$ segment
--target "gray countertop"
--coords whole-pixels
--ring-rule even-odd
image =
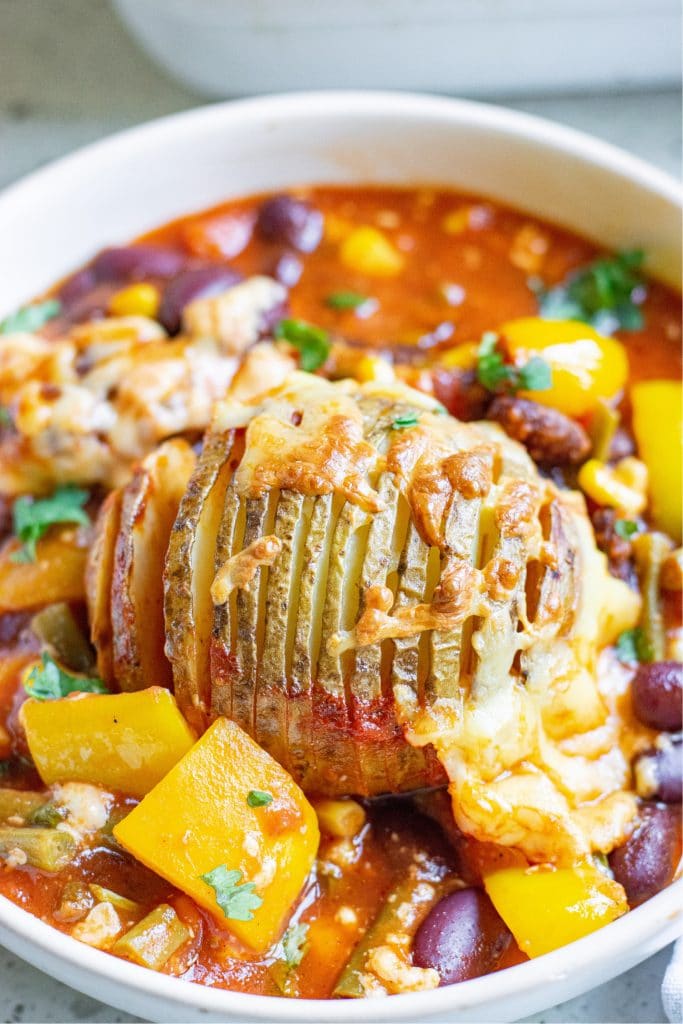
[[[121,128],[201,103],[201,99],[156,70],[133,44],[103,0],[0,0],[0,188],[54,158]],[[517,99],[509,104],[521,110],[545,116],[587,131],[634,152],[678,176],[681,157],[681,100],[678,91]],[[75,992],[0,949],[0,1014],[4,1021],[95,1022],[135,1021],[130,1016]],[[669,952],[665,950],[612,982],[533,1018],[533,1022],[664,1022],[659,990]]]

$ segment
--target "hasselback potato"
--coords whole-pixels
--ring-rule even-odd
[[[102,672],[130,689],[163,680],[165,670],[160,657],[161,547],[169,543],[162,577],[165,647],[179,704],[198,728],[221,714],[233,719],[284,765],[309,793],[370,795],[414,790],[450,781],[458,823],[474,835],[513,845],[548,856],[548,830],[573,854],[592,845],[584,802],[616,797],[629,768],[618,750],[607,764],[588,738],[574,750],[560,748],[563,739],[607,722],[608,710],[597,688],[595,667],[599,648],[636,620],[639,599],[606,572],[604,557],[596,550],[582,498],[542,477],[525,450],[490,422],[463,423],[447,415],[431,398],[402,386],[331,381],[297,372],[261,400],[220,402],[187,486],[188,463],[181,458],[172,494],[157,486],[167,512],[153,516],[152,488],[146,487],[145,515],[161,525],[153,534],[157,563],[129,538],[144,527],[144,516],[128,526],[120,509],[136,509],[135,495],[158,462],[150,456],[128,488],[103,511],[89,574],[91,609]],[[107,612],[100,593],[113,556],[111,643],[101,623]],[[634,808],[629,801],[610,818],[622,830]],[[168,537],[169,509],[179,500],[177,517]],[[136,624],[131,607],[147,609]]]

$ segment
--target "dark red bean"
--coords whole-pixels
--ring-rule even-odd
[[[681,834],[681,812],[673,807],[664,807],[651,803],[644,803],[641,808],[638,824],[625,843],[609,855],[609,864],[616,880],[624,887],[630,907],[636,906],[653,896],[664,888],[673,880],[680,856]]]
[[[680,731],[683,727],[683,665],[673,661],[666,661],[639,665],[631,686],[631,692],[634,712],[642,723],[654,729],[672,732]]]
[[[488,896],[481,889],[469,888],[448,894],[434,906],[416,933],[413,948],[413,958],[416,965],[425,968],[433,968],[438,972],[443,986],[483,975],[494,969],[511,940],[511,934],[493,906]]]
[[[640,796],[661,801],[665,803],[681,803],[683,791],[683,745],[680,738],[642,753],[636,759],[634,765],[637,791]]]
[[[435,397],[444,405],[450,414],[465,422],[483,418],[490,398],[489,393],[478,383],[475,372],[453,368],[437,367],[432,372],[433,385]]]
[[[176,333],[180,326],[182,313],[186,305],[198,298],[206,298],[220,294],[241,281],[241,275],[227,265],[212,265],[185,269],[172,278],[165,287],[161,300],[158,318],[171,334]]]
[[[134,246],[114,247],[103,250],[92,262],[90,267],[98,281],[124,282],[157,277],[165,278],[179,273],[186,261],[184,254],[171,248],[151,245],[132,245]]]
[[[284,252],[276,261],[272,271],[273,277],[286,287],[291,288],[297,284],[301,276],[303,270],[303,266],[301,262],[293,253]]]
[[[312,252],[318,245],[322,237],[324,223],[322,214],[307,202],[283,194],[266,199],[260,207],[257,220],[257,231],[266,240],[291,246],[302,252]]]
[[[59,290],[58,296],[64,307],[69,307],[84,297],[96,284],[96,277],[94,272],[90,266],[82,269],[66,279]]]

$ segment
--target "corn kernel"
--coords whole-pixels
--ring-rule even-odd
[[[450,349],[442,355],[440,361],[441,365],[447,368],[453,368],[465,370],[470,370],[475,368],[477,364],[477,356],[479,346],[477,342],[466,342],[457,345]]]
[[[463,206],[452,211],[445,216],[441,224],[442,230],[448,234],[459,234],[465,231],[469,226],[469,207]]]
[[[404,262],[402,256],[382,232],[371,226],[363,226],[355,229],[345,238],[341,245],[340,256],[343,263],[352,270],[372,276],[383,277],[393,276],[401,271]]]
[[[159,309],[160,297],[158,289],[150,283],[139,283],[127,287],[118,291],[111,296],[109,303],[109,312],[115,316],[132,316],[136,315],[155,318]]]
[[[379,356],[365,355],[358,362],[355,369],[355,376],[357,380],[363,383],[370,382],[376,382],[382,384],[391,384],[395,382],[395,374],[392,366],[386,359]]]
[[[626,515],[639,515],[646,508],[647,471],[643,463],[630,457],[622,460],[614,467],[609,466],[596,459],[589,459],[581,468],[578,475],[578,481],[582,490],[599,505],[614,508]]]

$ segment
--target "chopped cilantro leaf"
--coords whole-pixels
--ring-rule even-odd
[[[518,369],[518,386],[521,390],[532,391],[540,391],[547,390],[551,387],[552,381],[552,372],[548,363],[540,357],[534,356],[525,364]]]
[[[256,790],[250,790],[246,799],[248,806],[255,808],[267,806],[273,802],[273,796],[268,792]]]
[[[15,501],[13,509],[13,527],[15,535],[22,541],[24,547],[12,555],[14,561],[36,561],[36,543],[52,525],[59,523],[73,523],[87,526],[90,520],[83,508],[89,497],[88,492],[71,486],[65,486],[57,489],[50,497],[33,499],[24,495]]]
[[[617,639],[615,649],[619,660],[626,663],[643,662],[652,662],[652,652],[644,632],[639,626],[621,633]]]
[[[634,534],[638,533],[639,528],[637,523],[633,520],[621,519],[616,521],[614,528],[616,534],[621,538],[627,540],[631,538]]]
[[[38,827],[54,827],[66,818],[66,809],[51,802],[47,802],[34,810],[30,815],[28,820],[30,825]]]
[[[241,870],[229,870],[226,865],[219,865],[211,871],[200,876],[202,880],[214,890],[217,902],[227,919],[243,921],[249,921],[253,919],[253,911],[258,909],[262,904],[263,900],[255,892],[255,885],[251,881],[240,884],[243,875]]]
[[[534,356],[525,364],[519,367],[505,363],[502,353],[498,347],[498,336],[493,332],[487,332],[483,335],[477,354],[477,376],[480,384],[491,392],[505,391],[512,392],[519,390],[534,391],[547,390],[552,384],[552,372],[550,367],[540,356]]]
[[[338,310],[343,310],[356,309],[368,300],[368,296],[363,295],[352,291],[342,291],[344,290],[331,293],[327,297],[326,302],[329,307]]]
[[[289,927],[283,936],[282,947],[285,962],[290,969],[299,966],[306,952],[307,941],[309,929],[309,924],[301,923]]]
[[[59,666],[50,655],[44,652],[41,656],[42,665],[37,665],[32,669],[23,685],[30,697],[39,700],[48,700],[61,698],[76,692],[105,693],[109,692],[100,679],[87,677],[69,673]]]
[[[409,428],[417,425],[419,420],[417,413],[406,413],[396,417],[392,423],[392,429],[397,430]]]
[[[610,334],[617,330],[641,330],[644,320],[640,307],[645,297],[645,284],[641,271],[644,255],[640,250],[621,251],[612,257],[602,257],[569,274],[563,283],[547,289],[537,284],[530,284],[536,292],[541,316],[546,319],[557,320],[571,319],[585,321],[604,334]]]
[[[61,303],[57,300],[51,299],[40,303],[23,307],[3,320],[0,324],[0,334],[19,333],[31,333],[41,328],[44,324],[58,315],[61,310]]]
[[[278,324],[275,330],[275,338],[285,340],[295,347],[299,352],[301,369],[307,372],[312,372],[321,367],[329,355],[330,345],[328,332],[323,329],[297,319],[283,319]]]

